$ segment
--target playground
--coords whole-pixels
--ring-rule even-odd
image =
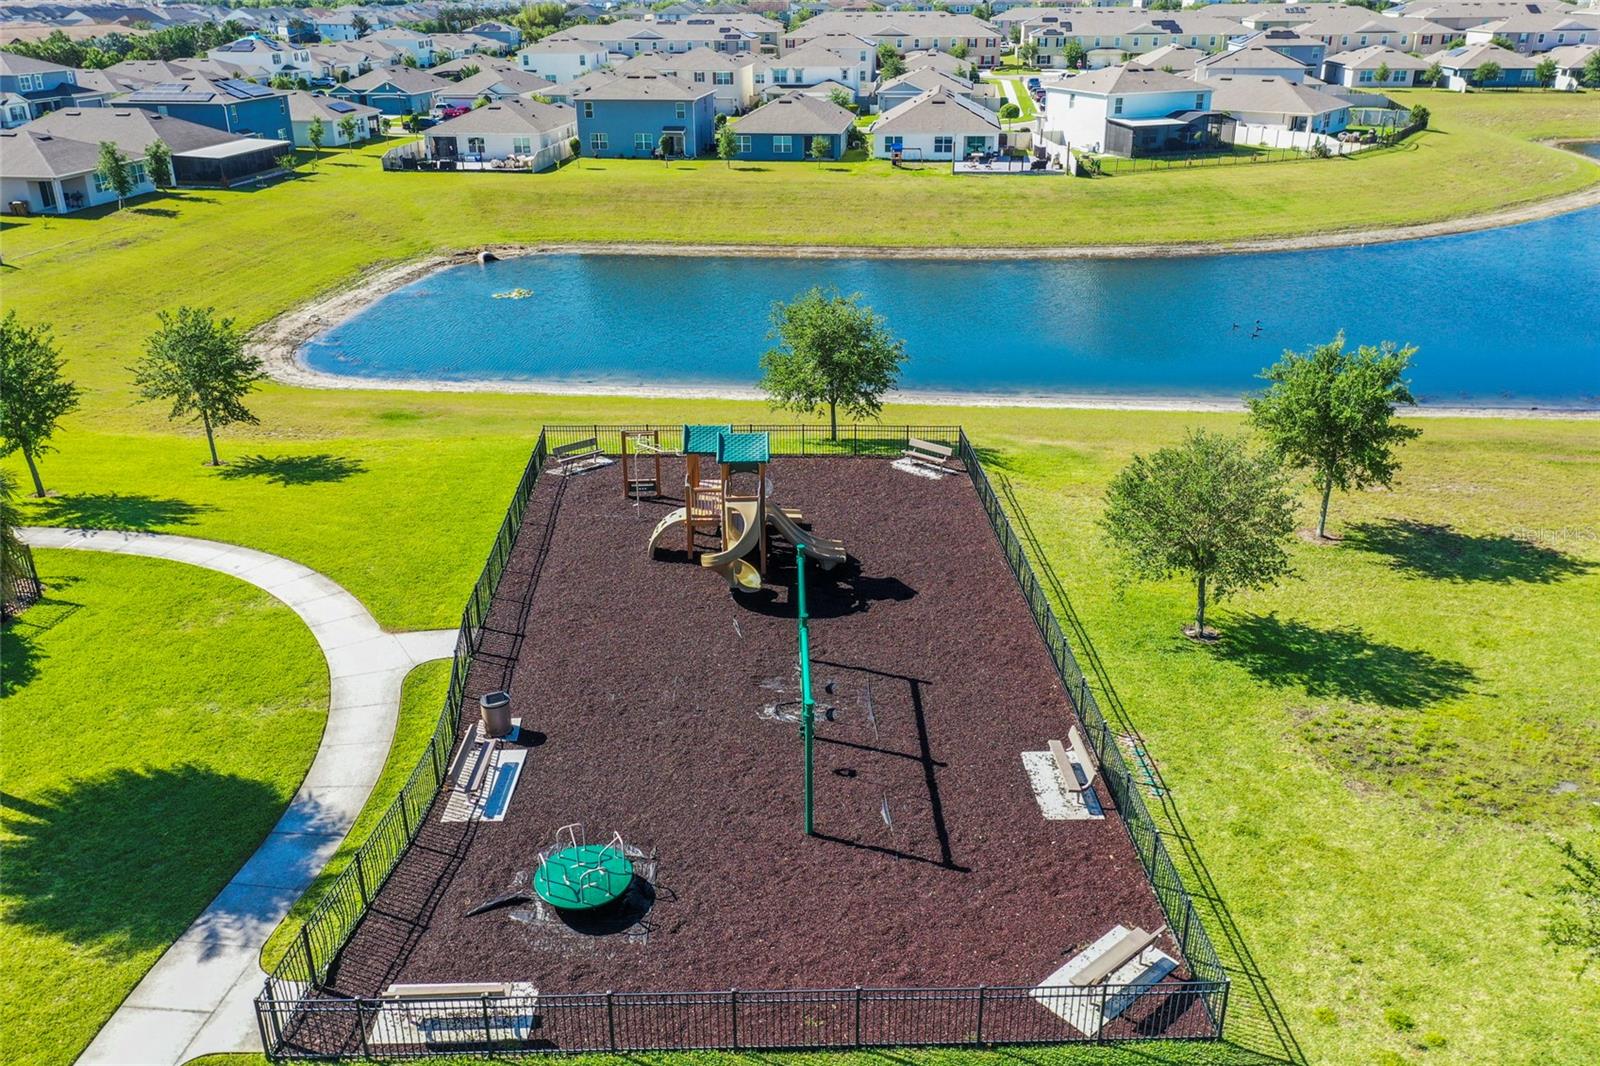
[[[625,459],[584,443],[557,449],[536,487],[491,606],[467,685],[467,716],[443,794],[328,975],[326,995],[378,997],[813,989],[1162,984],[1171,993],[1189,970],[1116,809],[1081,742],[1071,705],[969,479],[945,449],[904,458],[773,458],[762,435],[686,426],[684,452],[666,451],[655,438],[625,442]],[[1200,1000],[1150,995],[1091,1020],[1057,1009],[1068,1035],[1208,1036]],[[524,1040],[525,1018],[498,1036]]]

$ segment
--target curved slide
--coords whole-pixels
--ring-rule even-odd
[[[661,519],[654,529],[649,539],[647,547],[647,554],[653,554],[662,538],[673,529],[682,527],[685,521],[687,512],[685,507],[680,507],[673,510]]]
[[[726,505],[727,518],[737,534],[734,544],[724,550],[701,555],[701,565],[720,573],[736,590],[755,591],[761,587],[761,576],[755,567],[744,561],[743,557],[755,549],[759,542],[761,526],[756,517],[757,504],[753,501],[735,501]]]
[[[780,536],[796,545],[804,544],[808,554],[825,570],[830,570],[836,565],[847,560],[848,555],[841,541],[806,533],[784,510],[769,503],[766,509],[766,520]]]

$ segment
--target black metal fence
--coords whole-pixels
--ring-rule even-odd
[[[1131,772],[1122,751],[1067,640],[1059,620],[1039,582],[1021,540],[1017,536],[968,438],[962,431],[958,450],[1064,685],[1072,699],[1100,765],[1101,777],[1114,799],[1146,873],[1195,978],[1218,985],[1217,995],[1206,1000],[1220,1034],[1226,1005],[1226,973]]]
[[[41,599],[42,589],[30,548],[25,543],[18,541],[6,549],[9,555],[4,588],[0,588],[0,604],[7,613],[17,611]]]
[[[592,424],[543,427],[462,617],[446,704],[425,753],[393,804],[305,920],[293,944],[267,978],[255,1006],[263,1047],[273,1059],[410,1058],[459,1053],[831,1048],[1217,1039],[1222,1035],[1229,984],[1218,957],[1038,581],[965,433],[957,426],[839,426],[739,424],[735,431],[768,431],[775,455],[864,456],[898,453],[912,437],[953,446],[965,465],[1066,688],[1073,698],[1132,841],[1189,967],[1191,979],[1147,986],[836,989],[467,997],[408,1001],[345,997],[321,988],[331,966],[418,831],[438,794],[461,721],[468,670],[481,641],[483,625],[541,472],[553,449],[593,437],[604,452],[618,452],[622,432],[656,430],[663,449],[681,445],[681,426]]]

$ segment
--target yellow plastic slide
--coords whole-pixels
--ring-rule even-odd
[[[842,542],[808,533],[795,523],[783,509],[768,503],[766,510],[766,520],[780,536],[796,545],[804,544],[810,557],[818,562],[824,570],[830,570],[836,565],[847,560],[848,556]]]
[[[726,518],[730,531],[736,534],[734,543],[726,550],[706,553],[701,556],[701,565],[720,573],[733,588],[754,591],[761,587],[761,577],[756,568],[742,559],[758,545],[761,527],[756,517],[757,505],[756,501],[732,501],[726,505]]]

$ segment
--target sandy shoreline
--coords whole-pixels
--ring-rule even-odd
[[[761,399],[755,388],[691,385],[651,387],[525,380],[376,379],[331,374],[311,369],[299,358],[300,349],[315,336],[334,327],[399,288],[453,266],[474,262],[485,251],[500,259],[551,254],[610,254],[721,257],[972,259],[975,249],[959,247],[898,248],[839,246],[684,245],[641,243],[543,243],[522,245],[488,245],[370,269],[337,290],[288,311],[258,328],[251,337],[251,350],[262,359],[273,380],[303,388],[619,396],[707,399]],[[1480,215],[1427,224],[1276,239],[1168,244],[982,249],[986,259],[1170,258],[1351,247],[1406,241],[1513,225],[1600,205],[1600,184],[1578,192]],[[889,402],[949,406],[1022,407],[1223,412],[1244,410],[1237,400],[1133,395],[960,393],[907,390],[892,394]],[[1418,414],[1439,417],[1595,418],[1600,409],[1428,405],[1415,409]]]

